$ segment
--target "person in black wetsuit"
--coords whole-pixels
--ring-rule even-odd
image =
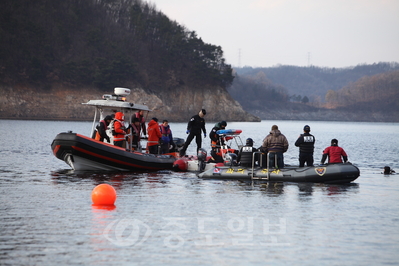
[[[304,167],[305,163],[305,161],[307,166],[313,166],[314,159],[313,157],[314,149],[315,137],[309,133],[311,128],[307,125],[305,125],[303,131],[304,129],[304,134],[300,135],[295,143],[295,146],[299,147],[299,167]]]
[[[246,146],[242,147],[241,148],[238,155],[237,160],[237,162],[239,162],[241,166],[246,167],[252,167],[253,153],[258,151],[258,149],[254,148],[253,145],[253,140],[252,138],[248,138],[246,141]],[[255,164],[258,160],[259,155],[255,155]]]
[[[187,129],[186,133],[189,134],[182,149],[180,151],[180,156],[184,156],[187,149],[194,137],[196,138],[197,150],[198,154],[198,150],[202,147],[202,143],[201,130],[202,130],[204,134],[204,139],[206,136],[206,132],[204,116],[206,115],[206,111],[207,110],[203,109],[199,112],[199,114],[192,116],[189,122],[188,121]]]

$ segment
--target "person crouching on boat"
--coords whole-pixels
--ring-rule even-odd
[[[252,138],[248,138],[246,141],[246,146],[241,147],[236,161],[240,163],[240,166],[247,167],[252,167],[252,164],[254,163],[254,165],[258,161],[258,157],[259,156],[255,155],[255,161],[253,162],[253,157],[253,153],[258,151],[259,150],[253,147],[253,143],[254,143]]]
[[[114,139],[114,145],[119,147],[123,147],[123,144],[126,137],[126,129],[123,122],[124,120],[124,114],[121,112],[117,112],[115,115],[114,127],[113,131]]]
[[[147,132],[148,134],[148,140],[147,144],[148,148],[148,152],[151,154],[158,154],[159,143],[162,136],[160,130],[158,123],[158,120],[155,116],[148,124]]]
[[[226,128],[227,124],[227,122],[226,121],[223,121],[216,123],[209,134],[209,136],[211,140],[211,153],[212,159],[211,157],[210,162],[220,163],[224,161],[222,157],[217,153],[220,153],[221,146],[224,145],[224,140],[221,141],[219,135],[217,132],[218,130],[222,130]]]
[[[112,120],[112,117],[109,115],[107,115],[104,119],[100,121],[100,124],[96,127],[96,131],[95,140],[98,140],[102,142],[103,142],[105,138],[109,144],[110,143],[110,139],[106,132],[107,128]]]
[[[331,142],[331,146],[327,147],[323,152],[322,161],[321,159],[321,164],[325,164],[324,163],[328,156],[328,163],[332,163],[330,164],[337,163],[342,163],[342,159],[345,162],[349,161],[346,153],[343,148],[339,147],[338,144],[338,140],[336,139],[332,139]]]

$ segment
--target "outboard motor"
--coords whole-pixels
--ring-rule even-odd
[[[207,151],[205,149],[201,148],[198,151],[197,157],[198,159],[198,171],[200,172],[204,171],[206,165]]]
[[[174,142],[176,146],[175,149],[176,151],[180,151],[184,145],[185,142],[184,139],[180,138],[173,138],[173,142]]]
[[[225,155],[225,166],[230,166],[230,167],[238,165],[237,164],[237,155],[234,153],[229,153]]]

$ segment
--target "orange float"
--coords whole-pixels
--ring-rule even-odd
[[[116,197],[116,192],[114,188],[111,185],[107,184],[100,184],[93,189],[91,196],[93,204],[94,205],[114,205],[117,195]]]

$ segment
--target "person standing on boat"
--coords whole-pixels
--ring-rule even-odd
[[[148,152],[151,154],[158,154],[158,150],[161,137],[162,137],[159,126],[158,121],[159,120],[155,117],[153,117],[151,121],[148,124],[148,140],[147,144],[148,148]]]
[[[110,139],[106,132],[108,126],[112,120],[113,118],[109,115],[107,115],[104,119],[100,121],[100,124],[95,128],[97,129],[96,131],[95,140],[98,140],[102,142],[103,142],[105,138],[109,144],[110,143]]]
[[[143,135],[146,136],[147,134],[146,125],[145,123],[144,112],[143,110],[139,110],[139,111],[135,113],[135,117],[139,120]]]
[[[114,145],[119,147],[123,147],[123,144],[125,140],[126,136],[126,129],[124,125],[124,114],[121,112],[117,112],[115,115],[115,119],[113,127],[114,127],[113,131],[114,139]]]
[[[339,147],[338,144],[338,140],[336,139],[332,139],[331,142],[331,146],[327,147],[323,152],[321,163],[323,165],[328,156],[328,163],[332,164],[335,163],[342,163],[342,158],[344,163],[348,161],[348,159],[347,155],[343,148]]]
[[[161,154],[165,154],[170,152],[170,148],[171,146],[173,147],[175,146],[173,140],[172,132],[168,123],[168,120],[163,120],[163,123],[159,126],[162,137],[161,138]]]
[[[269,134],[270,135],[267,135],[263,141],[262,148],[261,146],[261,151],[265,153],[269,153],[269,167],[284,168],[284,160],[283,153],[284,153],[288,150],[289,144],[286,137],[279,130],[277,125],[273,125]]]
[[[253,147],[253,143],[254,143],[252,138],[247,138],[246,141],[246,145],[242,147],[241,148],[238,154],[237,161],[238,162],[240,163],[240,166],[247,167],[252,167],[253,161],[253,153],[258,151],[259,150]],[[257,154],[255,156],[255,161],[254,163],[258,161]]]
[[[223,158],[217,153],[220,153],[221,146],[225,144],[224,143],[223,139],[221,142],[219,135],[217,132],[218,130],[222,130],[226,128],[227,124],[227,122],[226,121],[222,121],[217,123],[216,123],[209,134],[209,136],[211,140],[211,155],[212,157],[211,162],[215,162],[218,163],[223,162]]]
[[[187,138],[183,147],[180,152],[180,156],[184,156],[187,149],[194,137],[196,138],[197,149],[197,153],[199,152],[198,151],[202,146],[201,130],[202,130],[204,134],[204,138],[206,138],[206,132],[204,116],[206,115],[206,111],[207,110],[203,109],[199,112],[199,114],[192,116],[188,124],[186,133],[189,134]]]
[[[134,116],[132,118],[132,122],[130,126],[130,128],[132,132],[133,139],[132,140],[132,149],[137,150],[141,137],[141,124],[139,118],[138,118]]]
[[[305,163],[305,161],[307,166],[313,166],[314,159],[313,157],[314,149],[315,137],[309,133],[311,128],[307,125],[305,125],[303,130],[305,134],[301,134],[296,141],[295,144],[296,147],[299,147],[299,167],[304,167]]]

